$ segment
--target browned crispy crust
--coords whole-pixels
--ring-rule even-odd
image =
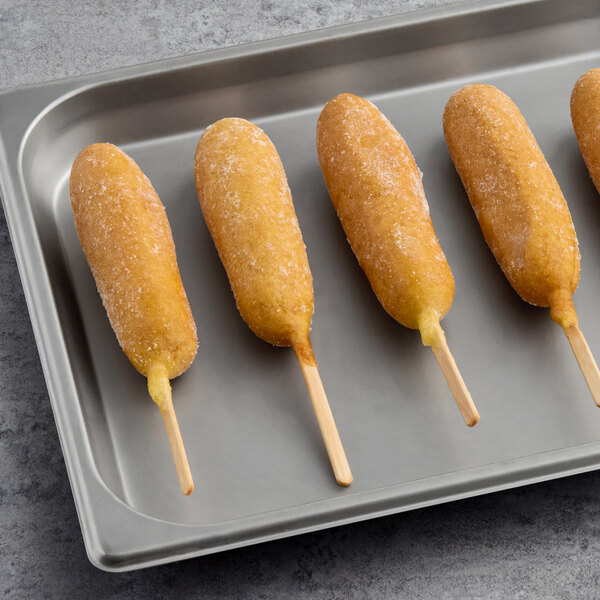
[[[317,126],[317,147],[320,163],[331,198],[351,246],[375,293],[387,312],[405,326],[416,329],[431,329],[446,314],[452,304],[454,293],[454,279],[433,228],[418,168],[404,140],[382,113],[369,101],[351,94],[344,93],[337,96],[323,108]]]
[[[276,149],[266,134],[254,124],[239,118],[221,119],[206,129],[197,147],[195,158],[195,173],[196,187],[203,214],[229,278],[238,308],[243,318],[255,334],[270,343],[281,347],[307,342],[313,311],[313,295],[312,278],[305,249],[285,173]]]
[[[580,258],[576,235],[567,204],[556,180],[532,133],[519,110],[508,96],[492,86],[477,84],[463,87],[449,99],[444,112],[444,132],[450,153],[489,246],[510,283],[523,299],[534,305],[552,306],[552,318],[565,327],[578,322],[570,299],[578,284],[580,269]]]
[[[571,115],[574,128],[581,152],[596,188],[600,193],[600,67],[586,72],[578,80],[573,89],[571,97]]]
[[[169,379],[179,375],[190,366],[197,352],[196,328],[179,273],[172,235],[164,208],[150,182],[133,160],[114,145],[103,143],[86,147],[74,160],[70,178],[70,197],[78,235],[111,323],[121,346],[138,371],[147,377],[150,369],[158,365],[165,366]]]

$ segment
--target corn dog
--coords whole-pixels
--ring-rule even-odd
[[[571,114],[573,125],[581,152],[596,188],[600,193],[600,67],[588,71],[579,78],[573,89],[571,97]]]
[[[509,97],[492,86],[475,84],[462,88],[449,99],[444,112],[444,133],[450,154],[465,188],[486,240],[496,259],[512,286],[524,300],[534,305],[550,308],[551,318],[563,327],[596,402],[600,407],[600,374],[578,325],[577,315],[571,297],[578,285],[580,270],[580,257],[575,230],[565,199],[553,174],[523,116]]]
[[[275,147],[262,130],[244,119],[230,118],[220,120],[206,129],[199,142],[195,157],[195,172],[196,188],[204,217],[228,276],[241,316],[256,335],[275,346],[293,346],[305,378],[337,482],[345,486],[351,483],[352,477],[319,375],[309,339],[309,332],[313,311],[313,295],[312,278],[305,249],[285,173]]]
[[[454,295],[454,279],[434,231],[418,168],[409,149],[401,136],[375,106],[365,99],[346,93],[335,97],[322,110],[317,127],[317,147],[320,165],[333,203],[350,244],[376,295],[387,312],[406,327],[420,330],[423,343],[433,349],[467,424],[472,427],[479,421],[479,415],[449,351],[440,322],[451,306]]]
[[[172,404],[169,380],[183,373],[193,363],[197,350],[196,328],[179,273],[171,231],[164,208],[150,182],[134,161],[117,147],[106,143],[90,145],[82,150],[73,163],[70,178],[70,196],[77,233],[111,323],[120,345],[136,369],[148,379],[149,393],[160,409],[166,425],[183,491],[186,495],[192,492],[193,484]]]

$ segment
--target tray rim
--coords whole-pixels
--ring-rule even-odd
[[[6,96],[32,90],[63,87],[79,83],[111,83],[143,76],[171,71],[237,57],[263,53],[321,41],[337,40],[371,32],[435,21],[445,18],[491,11],[512,6],[544,4],[550,3],[555,0],[454,0],[458,3],[423,9],[415,9],[410,11],[344,24],[333,25],[311,30],[251,42],[229,45],[218,48],[116,68],[73,76],[0,89],[0,102]],[[67,99],[56,95],[57,100]]]
[[[86,436],[68,356],[25,185],[22,169],[22,154],[30,132],[45,114],[64,100],[94,87],[244,56],[266,54],[282,49],[353,37],[358,35],[395,29],[457,16],[488,12],[509,6],[550,4],[554,0],[471,0],[462,3],[395,15],[172,58],[86,75],[14,88],[0,91],[0,194],[41,362],[88,558],[99,569],[116,572],[151,566],[382,516],[592,470],[600,468],[600,442],[585,444],[390,486],[353,495],[354,502],[343,496],[294,507],[295,517],[280,518],[290,508],[214,524],[195,524],[168,522],[141,513],[118,498],[106,485],[98,472]],[[133,520],[145,528],[146,543],[142,551],[123,553],[112,549],[107,537],[117,537],[122,522],[130,527]],[[6,151],[5,126],[25,98],[31,104],[14,126],[18,151],[9,159]],[[400,489],[408,484],[425,489],[400,498]],[[155,544],[167,533],[177,532],[177,540],[167,544]],[[340,516],[331,519],[326,512],[332,503]],[[66,408],[69,402],[78,410]],[[112,529],[107,536],[109,519]],[[314,512],[314,505],[324,508]],[[41,276],[33,271],[42,268]],[[426,485],[434,480],[438,485]]]

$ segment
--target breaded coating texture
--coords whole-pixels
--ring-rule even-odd
[[[600,67],[584,73],[575,84],[571,97],[571,115],[574,128],[581,152],[596,188],[600,192]]]
[[[567,204],[552,171],[520,111],[508,96],[493,86],[478,84],[467,86],[456,92],[447,102],[443,120],[445,137],[453,161],[465,188],[486,240],[496,259],[512,286],[525,301],[538,306],[551,306],[551,317],[565,328],[578,322],[570,297],[578,286],[580,270],[580,257],[575,230]]]
[[[197,147],[195,158],[195,173],[196,187],[203,214],[229,279],[241,316],[256,335],[275,346],[287,346],[307,341],[314,305],[312,279],[306,252],[283,166],[273,143],[260,128],[242,118],[227,118],[216,122],[205,130]]]
[[[75,159],[70,175],[70,195],[77,233],[111,323],[121,346],[138,371],[148,377],[150,369],[160,365],[171,379],[184,372],[194,360],[197,350],[196,328],[177,265],[174,243],[165,210],[149,180],[131,158],[114,145],[101,143],[86,147]]]
[[[431,344],[433,328],[451,307],[454,295],[454,279],[433,228],[419,170],[411,153],[404,140],[384,115],[369,101],[351,94],[344,93],[337,96],[324,107],[317,124],[317,147],[319,160],[330,195],[349,242],[376,295],[387,312],[400,323],[410,328],[421,329],[424,343]]]

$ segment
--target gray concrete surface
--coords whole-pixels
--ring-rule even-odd
[[[5,598],[26,599],[238,598],[242,599],[321,598],[544,599],[598,599],[600,578],[600,472],[473,499],[138,572],[114,575],[98,571],[87,561],[21,287],[4,218],[0,217],[0,502],[0,595]],[[453,0],[358,1],[276,2],[207,2],[152,0],[127,1],[0,0],[0,87],[9,87],[116,67],[446,3]]]

